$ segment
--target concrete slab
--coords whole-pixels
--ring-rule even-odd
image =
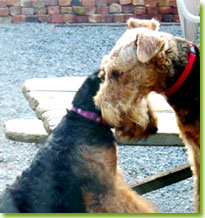
[[[44,143],[48,135],[43,126],[43,122],[37,119],[31,120],[26,120],[16,119],[14,120],[10,120],[4,123],[4,132],[7,139],[14,141],[26,142],[31,143]]]
[[[56,78],[38,78],[26,80],[22,88],[23,93],[25,97],[28,101],[30,106],[36,113],[37,118],[42,121],[32,120],[18,120],[9,121],[5,123],[5,134],[8,139],[19,141],[30,142],[43,141],[46,135],[52,132],[52,131],[61,120],[65,114],[67,109],[71,108],[71,103],[74,96],[76,92],[84,81],[86,77],[60,77]],[[179,137],[179,133],[174,112],[168,104],[163,96],[152,92],[149,96],[152,106],[155,111],[158,118],[158,133],[152,136],[145,140],[141,140],[137,142],[119,142],[122,143],[130,144],[165,145],[184,145]],[[25,127],[29,126],[29,128]]]

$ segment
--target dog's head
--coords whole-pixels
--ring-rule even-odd
[[[153,20],[144,22],[136,19],[132,19],[128,21],[128,28],[111,51],[110,54],[104,57],[101,63],[101,71],[99,75],[102,81],[100,88],[95,98],[95,103],[101,110],[103,118],[112,125],[119,128],[123,126],[133,126],[133,124],[140,126],[144,131],[149,126],[150,118],[149,114],[153,114],[153,112],[149,113],[150,108],[147,106],[146,97],[150,91],[157,91],[166,87],[166,82],[165,75],[173,72],[167,67],[169,64],[169,60],[166,56],[166,52],[168,49],[168,38],[172,36],[158,31],[159,25],[156,21]],[[127,124],[124,125],[126,119]]]
[[[92,74],[88,76],[82,85],[77,92],[74,98],[72,103],[76,108],[80,108],[83,110],[89,111],[91,112],[95,112],[95,113],[100,115],[101,113],[99,109],[95,106],[94,101],[93,99],[99,89],[99,88],[101,81],[99,77],[98,76],[100,71],[98,70]]]

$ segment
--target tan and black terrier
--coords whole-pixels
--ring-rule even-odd
[[[146,116],[146,107],[144,112],[141,107],[138,108],[143,98],[146,98],[151,91],[154,91],[165,96],[168,102],[172,107],[176,113],[177,121],[181,135],[188,150],[188,156],[194,176],[195,188],[195,203],[197,212],[200,212],[200,53],[199,46],[190,42],[184,38],[176,37],[170,34],[158,31],[159,27],[159,23],[154,20],[140,20],[132,18],[128,20],[128,28],[108,55],[103,58],[101,65],[101,72],[99,75],[102,79],[99,92],[95,98],[95,103],[101,110],[102,116],[109,124],[119,128],[125,119],[128,123],[131,116],[132,122],[134,122],[132,113],[136,112],[136,122]],[[123,138],[133,139],[133,133],[128,131],[123,134]],[[169,125],[169,120],[166,124]]]
[[[150,202],[140,196],[130,189],[123,180],[122,174],[117,167],[117,145],[110,127],[102,120],[100,110],[94,105],[93,98],[99,88],[100,80],[98,77],[99,72],[97,72],[88,77],[74,97],[72,109],[68,111],[60,123],[54,130],[50,136],[44,147],[40,149],[29,168],[24,171],[21,176],[16,179],[15,183],[8,187],[0,196],[0,213],[14,213],[18,212],[27,213],[49,213],[51,212],[68,213],[152,213],[157,212]]]

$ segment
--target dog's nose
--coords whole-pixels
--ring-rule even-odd
[[[151,134],[155,134],[158,130],[158,128],[156,127],[152,128],[151,127],[150,132]]]

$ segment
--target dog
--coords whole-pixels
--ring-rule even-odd
[[[135,107],[132,107],[131,110],[127,109],[126,113],[122,113],[117,116],[116,117],[117,110],[109,110],[109,114],[108,112],[105,117],[109,116],[110,118],[107,120],[112,120],[112,125],[116,127],[114,128],[116,137],[122,141],[120,142],[127,142],[127,140],[134,140],[145,139],[154,134],[158,131],[158,126],[157,128],[158,122],[157,117],[152,107],[151,103],[147,97],[143,97],[140,101],[137,101]],[[112,92],[108,95],[112,95],[112,99],[117,102],[118,100],[118,94],[114,92]],[[103,81],[104,81],[104,73],[101,71],[99,74],[99,78]],[[124,104],[120,106],[124,107]],[[107,110],[103,111],[106,113]],[[113,111],[113,115],[111,112]],[[129,116],[126,115],[129,114]],[[125,108],[126,110],[126,105]]]
[[[171,34],[159,31],[159,22],[155,20],[141,20],[130,18],[127,23],[128,28],[118,41],[109,54],[104,57],[101,63],[101,71],[98,77],[102,77],[102,83],[98,92],[94,99],[96,104],[101,110],[103,119],[111,125],[115,127],[120,128],[123,118],[129,122],[130,116],[130,111],[138,111],[136,120],[142,119],[145,113],[140,114],[141,110],[138,110],[138,105],[144,97],[145,99],[151,91],[164,95],[167,101],[174,110],[176,115],[178,126],[180,130],[180,134],[183,139],[188,151],[188,156],[194,177],[195,189],[195,203],[196,211],[200,212],[200,49],[198,45],[190,42],[184,38],[176,37]],[[128,131],[123,135],[128,139],[133,140],[133,133]]]
[[[117,167],[117,146],[116,141],[110,127],[102,120],[100,110],[94,105],[93,98],[99,89],[100,79],[98,78],[99,70],[88,77],[76,94],[72,102],[73,106],[63,118],[59,125],[54,130],[49,137],[44,147],[41,148],[29,167],[17,178],[15,182],[2,193],[0,199],[0,213],[46,213],[55,212],[64,213],[153,213],[157,212],[153,205],[148,201],[134,192],[124,181],[121,171]]]

